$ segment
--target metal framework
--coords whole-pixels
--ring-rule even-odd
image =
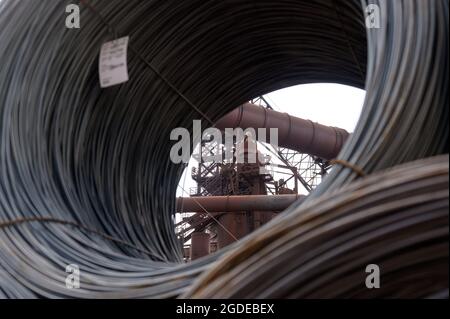
[[[191,178],[197,183],[196,187],[190,188],[189,195],[193,197],[241,195],[247,195],[252,193],[252,186],[250,180],[256,176],[262,179],[266,193],[271,195],[290,194],[300,194],[299,183],[308,194],[318,186],[330,167],[327,162],[321,159],[286,148],[278,148],[258,142],[259,149],[264,149],[274,156],[266,156],[266,161],[263,165],[270,168],[265,175],[260,173],[259,168],[251,165],[237,165],[234,161],[230,162],[224,157],[224,146],[215,141],[202,141],[193,156],[198,162],[197,167],[192,167]],[[213,215],[206,211],[194,213],[183,213],[183,207],[181,207],[182,221],[175,226],[179,238],[185,244],[192,239],[192,233],[203,232],[218,222],[214,216],[221,217],[217,214]],[[263,95],[250,102],[256,105],[262,106],[273,110],[271,105]],[[210,159],[205,162],[205,158]],[[218,157],[222,159],[217,161]]]
[[[278,187],[286,187],[294,182],[294,186],[293,188],[297,190],[297,182],[299,182],[308,193],[315,189],[321,182],[324,175],[326,175],[331,167],[329,163],[320,158],[298,152],[297,151],[285,148],[280,148],[276,149],[273,149],[273,153],[285,164],[284,170],[281,174],[287,174],[287,178],[282,181],[282,183],[279,183]],[[259,96],[251,101],[251,103],[265,107],[273,110],[274,109],[264,96]]]

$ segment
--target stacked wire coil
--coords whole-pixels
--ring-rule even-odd
[[[5,0],[0,3],[0,235],[0,297],[152,298],[237,296],[242,297],[329,297],[370,296],[353,286],[356,270],[369,256],[390,262],[394,284],[378,291],[377,296],[421,297],[448,294],[447,273],[441,266],[449,259],[443,248],[448,241],[448,200],[441,194],[448,186],[448,158],[444,156],[394,169],[388,173],[376,173],[416,160],[448,153],[448,0],[370,1],[380,7],[381,28],[366,29],[363,12],[368,2],[327,0],[239,1],[81,0],[81,29],[67,29],[64,24],[67,0]],[[170,131],[177,127],[192,127],[192,119],[202,119],[206,127],[244,101],[289,85],[329,81],[366,89],[367,97],[357,128],[338,158],[358,166],[372,178],[359,182],[357,173],[338,165],[303,205],[294,205],[275,220],[223,252],[189,264],[182,264],[181,248],[174,232],[175,190],[183,168],[170,162]],[[371,241],[372,249],[348,269],[342,263],[361,251],[348,248],[343,238],[320,233],[308,240],[304,238],[310,215],[317,219],[325,229],[337,218],[348,228],[356,222],[361,228],[374,231],[384,224],[393,241],[404,245],[406,259],[383,259],[384,250]],[[129,82],[109,89],[100,89],[98,77],[98,55],[103,42],[130,35]],[[340,263],[330,275],[323,266],[326,259],[313,259],[321,273],[309,272],[304,255],[326,251],[335,240],[343,244],[336,247]],[[269,262],[276,256],[293,260],[270,287],[256,280],[278,264]],[[366,210],[380,208],[389,202],[393,188],[403,200],[392,215],[363,216]],[[67,289],[65,267],[70,264],[78,264],[82,272],[80,289]],[[345,199],[344,191],[357,197],[351,211],[340,211],[336,205]],[[334,277],[347,270],[341,290],[325,289]],[[407,227],[387,228],[402,217],[411,222]],[[261,272],[236,272],[250,263]],[[286,240],[295,234],[298,238],[289,251]],[[418,278],[430,283],[425,290],[415,284]],[[355,233],[355,243],[366,238],[364,233]],[[395,269],[417,270],[415,276]],[[235,283],[240,283],[222,290],[224,282]],[[262,248],[269,238],[275,245]],[[270,250],[282,244],[285,250]],[[424,248],[414,255],[417,246]]]

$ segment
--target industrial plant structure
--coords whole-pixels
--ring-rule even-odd
[[[274,111],[266,101],[265,106],[248,103],[231,112],[214,124],[220,130],[241,128],[242,130],[253,129],[255,133],[260,129],[276,129],[278,133],[278,144],[272,152],[285,164],[282,168],[290,171],[290,178],[276,181],[268,168],[270,166],[281,167],[265,160],[258,149],[257,140],[258,136],[251,136],[239,141],[234,137],[234,158],[228,163],[222,151],[222,162],[210,161],[206,163],[201,159],[208,157],[216,158],[217,153],[224,147],[205,142],[200,143],[200,152],[204,155],[199,157],[198,168],[193,168],[192,177],[198,185],[190,198],[177,198],[177,213],[191,212],[177,226],[179,238],[185,243],[189,241],[184,247],[186,261],[197,259],[237,241],[268,222],[295,202],[306,197],[298,193],[298,183],[310,191],[314,188],[299,173],[299,168],[285,157],[281,150],[286,149],[296,152],[301,156],[305,154],[313,158],[314,166],[310,165],[308,169],[313,170],[317,164],[330,168],[329,161],[338,155],[350,134],[343,129],[330,127]],[[328,170],[322,168],[316,173],[305,172],[310,175],[315,174],[325,175]],[[238,152],[243,152],[244,163],[237,162]],[[294,180],[295,188],[289,189],[287,183],[290,179]],[[258,159],[254,164],[248,160],[250,158]],[[242,143],[243,147],[237,147],[235,143]],[[251,156],[250,152],[257,153]]]

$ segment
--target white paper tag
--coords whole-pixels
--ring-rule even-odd
[[[107,42],[102,45],[99,60],[99,69],[100,87],[105,88],[129,81],[127,62],[127,52],[129,37],[120,38],[113,41]]]

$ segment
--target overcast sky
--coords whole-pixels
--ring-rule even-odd
[[[275,110],[285,112],[294,116],[320,123],[326,125],[340,127],[352,133],[359,118],[365,95],[365,91],[347,86],[332,84],[308,84],[287,88],[265,95],[265,97]],[[183,175],[180,181],[177,196],[181,196],[185,197],[189,196],[189,189],[196,186],[195,182],[191,179],[191,166],[197,166],[195,160],[191,160],[189,166]],[[187,193],[184,192],[181,187],[183,187]]]
[[[352,133],[359,118],[365,95],[365,91],[348,86],[333,84],[307,84],[288,88],[271,93],[265,96],[268,101],[276,110],[288,113],[301,118],[311,120],[326,125],[340,127]]]

